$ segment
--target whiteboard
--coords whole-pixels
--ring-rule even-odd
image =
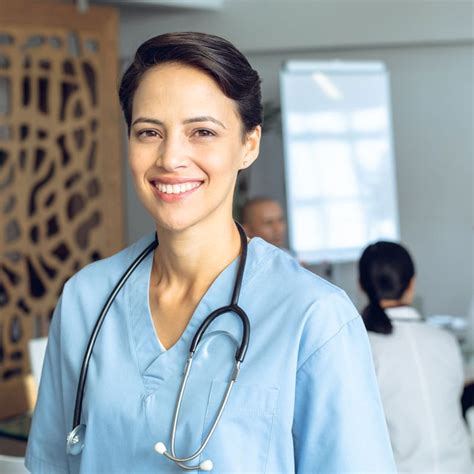
[[[299,259],[309,263],[357,261],[362,251],[368,244],[377,240],[399,240],[399,225],[393,147],[388,73],[384,64],[379,62],[322,62],[290,61],[283,66],[280,75],[286,194],[290,248]]]

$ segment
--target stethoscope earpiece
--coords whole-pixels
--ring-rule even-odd
[[[205,460],[196,466],[188,466],[183,464],[175,459],[174,456],[170,456],[167,452],[167,448],[163,442],[157,442],[154,447],[155,451],[159,454],[163,455],[174,462],[181,467],[186,470],[193,470],[198,469],[204,471],[211,471],[213,468],[213,462],[209,459]]]
[[[166,451],[167,450],[165,444],[162,442],[157,442],[154,447],[155,451],[159,454],[163,455]]]
[[[203,461],[200,465],[200,469],[203,471],[211,471],[213,468],[213,464],[211,460],[210,459]]]

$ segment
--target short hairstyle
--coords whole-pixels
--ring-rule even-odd
[[[247,200],[244,204],[241,211],[241,224],[247,224],[249,223],[251,211],[254,206],[266,202],[277,202],[276,200],[267,196],[260,196]]]
[[[154,66],[169,62],[180,63],[197,69],[213,78],[216,83],[225,95],[236,102],[239,114],[243,124],[244,132],[249,132],[263,123],[263,116],[261,98],[261,80],[258,74],[251,66],[245,56],[228,41],[217,36],[202,33],[190,32],[179,32],[160,35],[152,38],[143,43],[136,52],[133,62],[127,69],[122,78],[119,89],[119,98],[127,126],[130,133],[134,95],[145,72]]]
[[[414,263],[408,251],[398,243],[381,241],[366,247],[359,261],[359,279],[361,287],[368,297],[370,303],[364,310],[362,314],[366,328],[370,331],[389,335],[393,330],[392,325],[388,317],[381,307],[379,302],[383,299],[390,299],[397,300],[402,297],[415,273]]]

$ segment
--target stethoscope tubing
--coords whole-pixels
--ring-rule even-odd
[[[180,388],[175,409],[171,433],[170,446],[171,456],[167,453],[163,454],[169,459],[179,463],[183,463],[191,461],[199,456],[203,452],[211,438],[219,422],[232,390],[238,371],[234,368],[232,376],[229,382],[215,418],[210,430],[206,436],[199,449],[195,451],[192,455],[182,458],[176,456],[175,449],[175,440],[180,410],[192,363],[192,357],[190,357],[187,362],[185,371]],[[241,365],[237,361],[236,364]]]
[[[156,443],[163,445],[164,452],[159,452],[185,470],[192,470],[199,469],[203,465],[193,466],[183,464],[196,458],[203,452],[216,429],[227,403],[240,370],[240,365],[244,361],[250,338],[250,323],[247,314],[238,304],[247,257],[247,237],[242,227],[236,222],[242,245],[242,250],[230,304],[215,310],[203,321],[193,338],[185,367],[173,418],[170,443],[170,453],[167,452],[165,446],[161,443]],[[193,357],[204,334],[215,319],[221,315],[230,312],[236,314],[242,322],[242,332],[241,343],[236,351],[234,369],[213,423],[200,448],[191,455],[183,458],[177,457],[175,451],[175,443],[178,420],[183,398],[192,364]],[[156,234],[154,241],[145,248],[125,271],[107,299],[95,324],[84,354],[76,394],[72,429],[68,436],[67,442],[68,452],[72,454],[77,454],[82,451],[85,426],[80,424],[85,386],[90,361],[95,344],[107,314],[116,297],[131,275],[143,261],[158,245],[158,238]],[[208,469],[212,469],[212,463],[208,460],[211,465]],[[75,444],[79,449],[72,448]]]
[[[190,353],[194,354],[203,336],[214,320],[222,314],[231,312],[237,314],[241,320],[243,330],[241,343],[235,355],[236,362],[242,363],[245,357],[249,342],[250,334],[250,323],[247,314],[236,304],[231,304],[214,310],[205,320],[195,333],[190,348]]]
[[[158,243],[157,237],[155,233],[155,238],[153,242],[147,246],[133,262],[123,275],[109,296],[104,305],[96,322],[89,340],[84,356],[77,388],[73,422],[73,429],[80,424],[85,386],[90,359],[98,336],[100,332],[101,328],[109,309],[120,291],[133,272],[149,254],[157,247]]]
[[[231,304],[214,310],[203,322],[196,332],[191,344],[188,358],[185,367],[183,377],[176,402],[170,438],[170,452],[167,451],[163,443],[158,443],[162,448],[159,452],[185,470],[193,470],[200,469],[201,465],[191,466],[183,463],[189,462],[197,458],[205,449],[216,429],[219,423],[231,393],[234,384],[240,371],[240,366],[245,358],[250,338],[250,324],[249,319],[246,313],[238,304],[247,255],[247,239],[244,230],[237,224],[242,244],[242,251],[231,300]],[[242,334],[241,343],[235,354],[235,362],[234,369],[214,420],[208,433],[198,449],[192,455],[185,457],[176,457],[175,444],[177,427],[181,405],[193,360],[193,357],[202,338],[208,328],[216,318],[225,313],[230,312],[237,314],[242,322]]]

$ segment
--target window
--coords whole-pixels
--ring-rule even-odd
[[[282,104],[286,186],[290,246],[300,259],[308,263],[353,261],[358,259],[363,248],[369,243],[379,239],[395,240],[399,238],[395,175],[392,145],[388,75],[383,63],[307,62],[292,61],[286,64],[281,73],[281,98]]]

